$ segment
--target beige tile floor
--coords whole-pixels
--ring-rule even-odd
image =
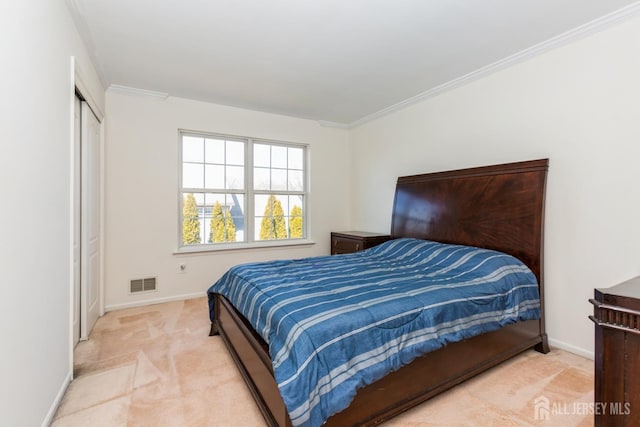
[[[209,326],[206,298],[199,298],[111,312],[99,319],[89,340],[78,345],[75,351],[75,379],[70,385],[53,422],[54,427],[84,426],[264,426],[264,422],[243,381],[220,338],[208,336]],[[553,350],[547,355],[529,351],[385,423],[386,427],[438,426],[592,426],[594,421],[588,406],[593,400],[593,362],[565,351]],[[548,420],[536,419],[536,406],[541,414],[547,413]]]

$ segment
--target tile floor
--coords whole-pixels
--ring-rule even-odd
[[[75,379],[69,387],[53,422],[54,427],[79,426],[230,426],[265,426],[264,422],[220,337],[208,337],[209,325],[206,298],[199,298],[111,312],[99,319],[89,340],[78,345],[75,351]],[[547,355],[529,351],[385,423],[386,427],[438,426],[592,426],[594,420],[587,407],[593,400],[593,362],[565,351],[553,350]],[[539,414],[548,414],[548,420],[536,419],[536,406]]]

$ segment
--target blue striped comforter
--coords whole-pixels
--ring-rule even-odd
[[[471,247],[451,245],[416,239],[396,239],[362,252],[351,254],[239,265],[232,268],[208,290],[211,303],[213,292],[223,295],[244,315],[268,344],[277,383],[293,424],[297,426],[319,426],[331,415],[347,407],[358,389],[411,362],[414,358],[445,345],[519,321],[540,318],[540,307],[537,281],[532,272],[520,261],[503,253]]]

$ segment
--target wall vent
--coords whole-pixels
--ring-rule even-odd
[[[157,278],[153,277],[137,279],[132,279],[130,282],[130,293],[135,293],[151,291],[155,291],[157,286]]]

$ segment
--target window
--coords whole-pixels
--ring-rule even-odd
[[[185,248],[215,248],[240,247],[259,242],[266,244],[270,241],[299,241],[307,238],[306,201],[308,196],[306,164],[307,150],[306,145],[262,140],[250,138],[180,131],[180,188],[179,192],[180,212],[180,247]]]

